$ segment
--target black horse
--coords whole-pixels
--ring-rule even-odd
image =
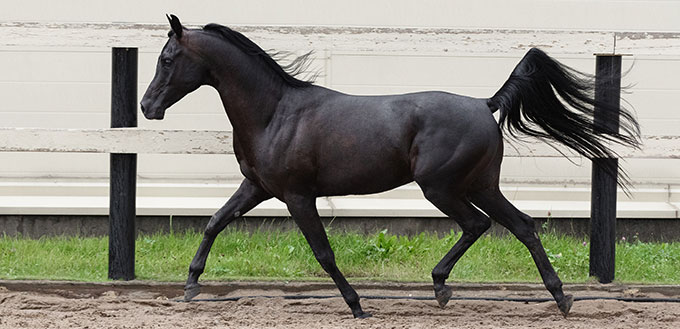
[[[573,303],[572,295],[564,295],[561,282],[551,265],[536,232],[532,218],[515,208],[500,192],[499,179],[503,150],[502,126],[510,131],[560,142],[589,158],[614,156],[605,141],[638,146],[639,126],[630,113],[620,108],[594,103],[592,78],[562,65],[538,49],[530,49],[497,93],[489,99],[474,98],[443,92],[428,92],[383,96],[352,96],[297,79],[288,66],[283,68],[256,44],[241,34],[221,25],[210,24],[200,29],[185,29],[175,15],[168,17],[172,30],[158,60],[155,76],[140,104],[146,119],[162,119],[167,108],[203,84],[217,89],[233,127],[235,154],[245,179],[229,201],[213,215],[205,230],[204,237],[191,264],[185,288],[185,299],[190,300],[199,293],[198,278],[204,270],[207,256],[216,236],[227,224],[265,200],[274,197],[284,202],[323,269],[331,276],[355,317],[371,316],[362,310],[358,296],[338,268],[315,205],[315,198],[322,196],[377,193],[414,181],[420,186],[428,200],[458,223],[463,231],[463,235],[432,271],[436,299],[443,308],[452,294],[445,282],[454,265],[464,253],[490,226],[490,217],[510,230],[530,251],[547,289],[554,297],[561,312],[566,317]],[[601,125],[593,120],[593,108],[601,106],[612,120],[621,117],[622,134],[604,134]],[[500,113],[499,123],[491,115],[498,109]]]

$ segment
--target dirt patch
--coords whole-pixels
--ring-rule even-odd
[[[29,282],[20,283],[27,289],[17,289],[18,284],[10,282],[0,282],[0,328],[331,328],[566,328],[680,328],[680,303],[639,303],[608,300],[588,300],[575,302],[569,318],[563,319],[553,302],[534,303],[478,300],[452,300],[446,308],[440,309],[434,300],[395,299],[363,299],[363,309],[375,315],[370,319],[354,320],[342,298],[288,300],[280,296],[299,294],[338,295],[331,285],[315,283],[307,285],[303,283],[288,285],[272,283],[225,283],[206,287],[211,293],[203,293],[199,298],[210,298],[236,296],[269,296],[244,298],[234,301],[180,303],[172,300],[181,294],[176,285],[142,284],[86,284],[37,282],[29,286]],[[512,296],[545,297],[539,286],[517,285],[495,285],[481,286],[469,285],[467,290],[458,285],[454,296]],[[577,296],[662,296],[649,287],[630,287],[610,286],[608,290],[598,286],[572,287],[571,292]],[[358,292],[364,295],[426,296],[425,285],[395,285],[365,284]],[[215,286],[232,286],[229,292],[221,295]],[[675,288],[661,289],[667,293]]]

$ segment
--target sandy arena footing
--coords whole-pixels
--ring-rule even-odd
[[[183,293],[181,284],[140,282],[90,283],[39,281],[0,281],[0,328],[312,328],[569,328],[680,328],[680,302],[628,302],[613,300],[588,300],[576,301],[567,320],[561,316],[554,302],[521,302],[482,300],[453,300],[442,310],[434,299],[422,299],[433,295],[431,285],[419,283],[400,283],[358,282],[353,284],[361,296],[395,296],[406,299],[363,299],[363,309],[373,314],[373,318],[355,320],[331,282],[232,282],[206,283],[198,298],[208,300],[247,296],[234,301],[177,302]],[[581,297],[632,298],[642,300],[677,300],[680,296],[680,286],[619,285],[565,285],[565,292]],[[454,298],[467,297],[530,299],[551,297],[540,284],[452,284]],[[329,298],[284,299],[284,296],[337,296]],[[421,299],[409,299],[404,297],[416,297]]]

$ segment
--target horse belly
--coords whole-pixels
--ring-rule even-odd
[[[403,150],[399,148],[385,146],[380,143],[372,143],[368,145],[338,145],[332,150],[327,150],[324,157],[323,166],[319,167],[317,174],[317,190],[322,196],[357,194],[368,194],[381,192],[394,188],[412,181],[412,176],[408,159],[408,150]]]

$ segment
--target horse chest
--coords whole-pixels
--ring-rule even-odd
[[[312,177],[313,175],[307,171],[301,170],[300,168],[287,166],[281,157],[269,156],[261,156],[249,160],[245,158],[239,160],[240,169],[243,175],[249,180],[254,182],[270,194],[280,199],[285,195],[286,189],[292,185],[291,182],[299,182],[307,177]]]

